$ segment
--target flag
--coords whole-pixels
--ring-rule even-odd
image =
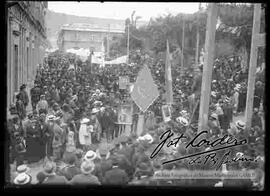
[[[169,43],[167,39],[167,51],[166,55],[165,72],[165,77],[166,93],[166,100],[167,104],[172,104],[173,102],[173,95],[172,84],[171,67],[170,55],[169,48]]]

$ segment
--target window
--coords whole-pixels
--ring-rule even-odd
[[[90,35],[90,40],[93,41],[95,40],[95,36],[94,35]]]
[[[14,45],[14,84],[13,82],[14,91],[18,91],[18,45]]]

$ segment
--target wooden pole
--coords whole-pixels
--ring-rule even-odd
[[[210,6],[209,12],[208,12],[206,37],[205,46],[206,51],[205,56],[203,68],[202,84],[200,102],[200,109],[198,126],[199,130],[200,131],[206,128],[208,120],[209,105],[210,97],[212,75],[212,72],[214,55],[215,37],[216,28],[217,16],[217,4],[215,3],[211,3]]]
[[[257,40],[256,38],[260,31],[260,28],[261,4],[255,4],[254,10],[253,21],[252,37],[251,48],[250,60],[249,67],[248,84],[247,97],[245,115],[246,128],[250,128],[251,126],[251,122],[253,111],[253,103],[254,97],[255,83],[256,73],[257,59],[258,51]]]
[[[199,30],[198,17],[197,19],[197,32],[196,43],[196,47],[195,62],[195,66],[198,66],[199,62],[199,59],[198,61],[199,57],[199,42],[200,38],[199,34]],[[199,3],[199,12],[200,14],[201,7],[201,3]]]
[[[110,43],[109,39],[110,35],[110,23],[108,26],[107,42],[107,56],[109,59],[110,54],[109,56],[110,52]]]
[[[144,130],[143,131],[144,123],[144,114],[139,114],[138,118],[137,129],[136,134],[137,132],[137,136],[140,136],[142,134]]]
[[[185,30],[185,20],[183,17],[183,21],[182,34],[182,51],[181,66],[181,75],[183,75],[184,61],[184,44]]]
[[[127,41],[127,63],[129,63],[129,28],[130,24],[128,22],[128,28],[127,26],[128,30]]]

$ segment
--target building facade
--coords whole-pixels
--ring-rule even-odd
[[[7,108],[13,102],[15,101],[14,92],[19,91],[19,87],[23,84],[27,84],[27,91],[33,86],[33,82],[35,78],[35,74],[37,69],[37,65],[42,63],[45,52],[46,46],[47,48],[46,32],[45,15],[48,7],[47,2],[43,1],[22,1],[18,2],[6,3],[6,9],[7,41]]]
[[[78,48],[89,49],[95,52],[102,52],[102,43],[104,43],[104,40],[110,40],[115,36],[120,36],[125,33],[125,28],[123,25],[119,25],[109,24],[104,26],[96,24],[90,24],[74,23],[76,24],[71,24],[63,25],[58,35],[57,45],[60,50],[65,51],[69,49],[80,49]]]

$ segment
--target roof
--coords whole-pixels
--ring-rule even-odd
[[[125,26],[120,24],[111,24],[103,25],[97,24],[79,23],[74,23],[72,24],[66,24],[61,27],[61,30],[65,30],[82,31],[87,31],[102,32],[106,32],[110,31],[112,33],[124,33],[125,31]]]

